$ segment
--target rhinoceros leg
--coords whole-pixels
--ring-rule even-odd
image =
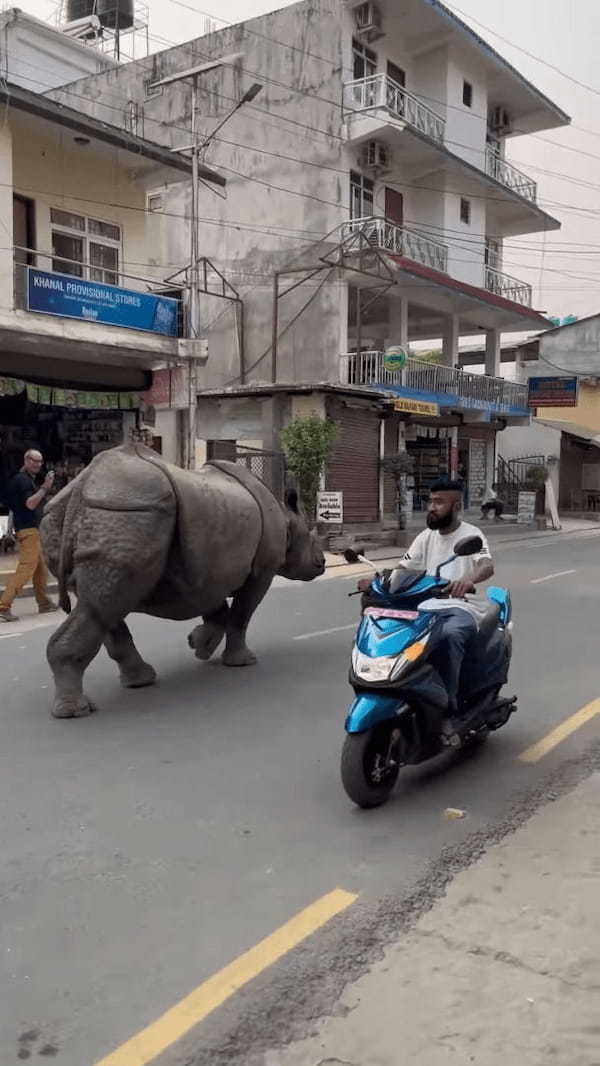
[[[90,714],[95,708],[83,692],[82,683],[84,671],[100,649],[105,634],[99,619],[80,601],[66,620],[50,638],[47,649],[47,658],[53,673],[56,687],[56,695],[52,712],[55,717],[62,718],[80,717]]]
[[[242,666],[251,665],[256,662],[256,657],[246,644],[246,631],[252,615],[266,594],[273,580],[273,574],[266,576],[249,578],[241,589],[235,593],[230,610],[227,631],[226,645],[222,658],[223,664],[229,666]]]
[[[214,653],[225,636],[226,631],[229,621],[230,612],[228,604],[224,602],[218,610],[208,615],[203,615],[203,624],[195,627],[188,637],[188,644],[195,652],[197,658],[203,660],[209,660]]]
[[[121,684],[125,687],[142,687],[155,683],[157,676],[152,666],[143,660],[134,643],[129,629],[125,622],[121,621],[105,635],[104,643],[109,655],[119,666]]]

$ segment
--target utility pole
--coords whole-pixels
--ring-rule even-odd
[[[215,135],[244,104],[253,100],[263,87],[260,83],[253,83],[243,96],[230,110],[207,137],[198,141],[198,106],[199,76],[222,65],[230,64],[243,56],[237,53],[166,77],[152,84],[151,88],[163,87],[186,80],[191,80],[191,131],[192,139],[190,144],[171,149],[176,153],[191,152],[192,180],[190,215],[190,258],[188,270],[189,284],[189,332],[191,341],[199,342],[201,325],[200,307],[198,210],[199,188],[199,156]],[[197,360],[191,352],[188,357],[188,394],[186,467],[191,470],[195,469],[196,431]]]

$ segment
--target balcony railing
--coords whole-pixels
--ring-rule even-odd
[[[487,174],[503,185],[532,203],[537,203],[537,183],[504,159],[492,148],[488,147],[486,151],[486,170]]]
[[[501,272],[487,265],[485,271],[485,288],[490,292],[524,306],[531,307],[532,303],[532,286]]]
[[[382,217],[367,217],[350,220],[342,226],[342,240],[360,232],[373,246],[381,250],[394,253],[442,272],[447,272],[448,250],[446,246],[424,235],[396,224]]]
[[[344,87],[344,109],[349,113],[381,108],[386,110],[396,118],[403,120],[410,126],[441,144],[444,142],[445,128],[445,121],[418,98],[399,85],[386,75],[382,73],[347,83]]]
[[[345,384],[369,386],[394,385],[426,393],[444,393],[458,400],[463,407],[478,407],[489,404],[496,406],[527,411],[527,386],[499,378],[474,374],[453,368],[412,358],[408,359],[405,367],[401,370],[389,371],[384,368],[384,353],[380,351],[365,351],[343,355],[340,360],[340,380]]]

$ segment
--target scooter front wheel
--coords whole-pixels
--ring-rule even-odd
[[[343,745],[341,761],[341,777],[344,788],[349,798],[360,807],[364,809],[377,807],[387,800],[396,783],[400,767],[399,752],[401,737],[395,722],[384,722],[362,733],[347,735]]]

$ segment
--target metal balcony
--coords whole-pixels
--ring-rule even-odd
[[[382,217],[373,216],[350,220],[342,226],[342,240],[360,232],[374,246],[381,250],[402,256],[442,272],[447,272],[448,250],[446,246],[417,232],[398,225]]]
[[[384,368],[384,354],[381,350],[344,354],[340,359],[340,379],[343,384],[370,386],[393,385],[428,394],[447,394],[449,398],[448,406],[455,405],[465,407],[481,408],[490,405],[503,408],[518,409],[527,412],[527,386],[500,378],[474,374],[453,368],[412,358],[408,359],[403,370],[389,371]]]
[[[530,308],[532,304],[532,286],[499,271],[487,265],[485,271],[485,288],[496,295]]]
[[[344,85],[343,97],[344,109],[349,114],[377,109],[387,110],[395,119],[401,119],[407,124],[438,143],[443,145],[445,133],[445,121],[418,98],[399,85],[385,74],[381,73],[362,79],[355,80]]]
[[[486,170],[487,174],[503,185],[532,203],[537,203],[537,183],[504,159],[492,148],[487,147],[486,152]]]

